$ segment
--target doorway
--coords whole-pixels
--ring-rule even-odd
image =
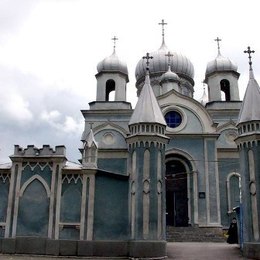
[[[187,172],[186,168],[184,164],[181,160],[177,158],[173,158],[166,162],[166,225],[179,227],[183,227],[188,226],[189,222],[188,204],[187,177]]]

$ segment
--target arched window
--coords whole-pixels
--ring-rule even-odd
[[[232,172],[228,174],[227,179],[227,190],[228,208],[228,212],[232,212],[233,210],[233,208],[240,206],[240,201],[241,193],[240,195],[241,189],[241,183],[240,174],[235,172]]]
[[[115,90],[115,81],[111,79],[109,79],[108,81],[107,79],[106,86],[106,99],[104,100],[108,101],[112,101],[112,99],[114,100],[114,98],[113,99],[112,96],[114,97]]]
[[[224,79],[222,81],[221,79],[220,85],[220,89],[222,93],[221,98],[224,101],[229,101],[231,100],[230,91],[230,82],[228,80]]]

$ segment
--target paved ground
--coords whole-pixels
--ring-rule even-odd
[[[238,245],[230,245],[226,243],[195,243],[197,242],[189,243],[185,242],[179,243],[176,242],[172,243],[168,243],[167,247],[168,255],[169,260],[175,259],[190,260],[241,260],[248,258],[243,258],[240,252]],[[118,259],[116,260],[127,259],[125,258],[86,258],[64,257],[48,257],[38,256],[32,257],[34,256],[4,255],[0,255],[0,260],[60,260],[83,259],[93,259],[97,260],[106,259]]]
[[[232,245],[225,243],[199,243],[195,242],[191,243],[186,242],[184,243],[180,243],[174,242],[176,243],[168,243],[167,250],[168,248],[168,259],[198,260],[233,260],[248,259],[241,256],[240,250],[238,245]]]

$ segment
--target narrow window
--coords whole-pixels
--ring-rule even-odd
[[[220,89],[222,93],[221,92],[221,97],[222,101],[229,101],[231,100],[230,91],[230,84],[228,80],[224,79],[222,81],[221,79],[220,85]]]
[[[104,101],[114,101],[115,97],[115,81],[111,79],[109,79],[108,81],[107,79],[106,86],[106,100]]]

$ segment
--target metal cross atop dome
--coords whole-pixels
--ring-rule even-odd
[[[113,40],[114,44],[113,47],[114,52],[115,51],[116,45],[116,41],[119,39],[115,36],[110,40]]]
[[[149,60],[154,58],[152,56],[151,57],[149,53],[146,53],[146,54],[147,55],[142,58],[147,60],[146,61],[147,68],[145,69],[149,70],[149,64],[150,64]]]
[[[215,40],[214,38],[214,41],[217,41],[218,50],[218,54],[220,54],[220,44],[219,43],[222,39],[221,40],[218,36]]]
[[[164,19],[162,19],[161,23],[157,23],[162,26],[162,35],[164,41],[164,26],[168,24],[164,22]]]
[[[251,53],[255,53],[255,52],[253,49],[252,51],[249,45],[247,48],[248,49],[244,51],[244,53],[248,53],[249,62],[250,68],[251,71],[252,69],[252,60]]]
[[[167,54],[164,55],[168,58],[168,66],[170,66],[171,62],[171,57],[175,56],[172,54],[171,53],[169,50]]]

